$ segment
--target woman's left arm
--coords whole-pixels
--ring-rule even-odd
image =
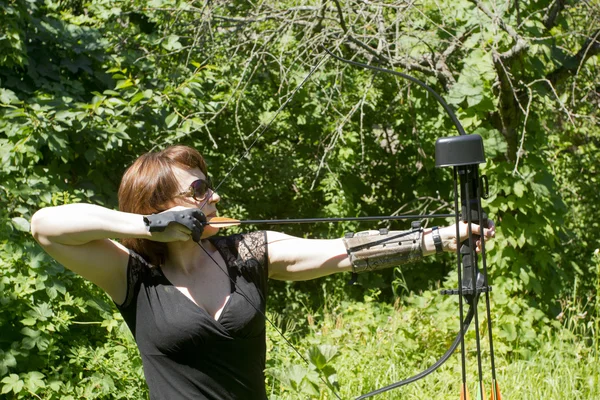
[[[308,239],[300,238],[273,231],[267,231],[267,235],[269,262],[269,277],[276,280],[299,281],[313,279],[339,272],[352,271],[352,266],[343,239]],[[440,228],[439,231],[444,251],[455,252],[457,245],[468,237],[467,223],[461,223],[460,230],[460,240],[456,238],[456,225]],[[423,256],[431,255],[436,253],[436,248],[434,242],[431,228],[427,228],[422,231],[420,248]],[[483,231],[487,238],[495,236],[495,225],[490,221],[489,228]],[[480,226],[473,224],[472,229],[474,234],[480,234]],[[477,251],[480,252],[480,242],[477,241]]]

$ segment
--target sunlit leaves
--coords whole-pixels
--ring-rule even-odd
[[[12,222],[15,227],[19,230],[25,232],[29,232],[30,226],[29,221],[22,217],[14,217],[16,218],[12,218]]]
[[[176,113],[170,113],[165,120],[166,127],[168,128],[172,128],[177,122],[179,118],[178,114]]]
[[[7,376],[0,381],[4,384],[2,388],[2,394],[13,392],[13,393],[18,394],[23,388],[25,384],[19,377],[19,376],[15,374],[11,374]]]

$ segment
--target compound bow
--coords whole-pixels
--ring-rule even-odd
[[[436,143],[436,167],[453,167],[455,212],[451,214],[338,218],[281,220],[251,220],[241,221],[223,218],[210,224],[223,226],[245,223],[259,224],[351,221],[360,220],[422,219],[438,217],[455,217],[457,234],[460,238],[459,223],[461,219],[468,224],[468,237],[457,250],[458,289],[442,290],[442,294],[458,295],[460,323],[459,333],[449,348],[439,360],[426,370],[409,378],[359,396],[356,400],[368,398],[422,379],[437,369],[449,359],[460,343],[461,346],[461,365],[462,373],[461,400],[469,398],[466,381],[466,360],[464,336],[474,318],[475,324],[479,386],[478,391],[478,399],[484,399],[484,394],[479,325],[477,306],[480,295],[485,293],[490,350],[492,381],[492,391],[491,400],[502,400],[495,372],[490,304],[490,294],[491,288],[488,283],[485,249],[485,242],[481,241],[481,254],[483,269],[478,268],[478,257],[474,249],[478,237],[471,231],[471,222],[478,222],[481,227],[488,227],[487,217],[481,207],[481,199],[487,195],[487,178],[479,175],[478,164],[485,162],[482,138],[478,135],[467,135],[455,114],[442,97],[429,86],[416,78],[406,74],[341,58],[324,48],[326,53],[337,60],[355,66],[402,77],[424,88],[435,97],[450,117],[460,136],[439,138]],[[325,61],[325,56],[307,75],[275,113],[270,121],[265,125],[245,152],[231,168],[219,184],[215,188],[215,192],[245,157],[257,141],[271,125],[277,116],[293,98],[295,94]],[[293,349],[304,362],[308,362],[256,305],[255,306],[242,291],[242,296],[265,318]],[[320,378],[329,387],[337,398],[342,400],[330,383]],[[470,306],[465,316],[464,309],[465,301]],[[220,267],[214,259],[216,265]]]

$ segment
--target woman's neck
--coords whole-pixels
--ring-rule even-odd
[[[199,245],[191,240],[184,242],[173,242],[167,243],[168,255],[163,266],[163,268],[176,270],[181,273],[186,274],[190,274],[197,268],[203,265],[207,262],[212,262],[206,252],[207,251],[210,255],[216,250],[210,241],[206,240],[202,240]]]

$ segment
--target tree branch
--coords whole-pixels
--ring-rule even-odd
[[[512,48],[505,52],[501,53],[495,52],[495,57],[499,57],[501,59],[507,59],[515,56],[525,49],[529,46],[528,42],[524,39],[515,31],[513,27],[507,24],[500,18],[493,13],[483,4],[479,0],[474,0],[474,2],[479,9],[494,22],[498,24],[502,30],[508,33],[509,36],[513,39],[515,43]]]
[[[552,5],[548,8],[546,13],[543,18],[543,23],[547,30],[551,29],[555,26],[557,18],[562,10],[566,7],[566,0],[555,0]]]
[[[600,29],[598,29],[589,37],[587,39],[578,52],[565,61],[561,66],[549,74],[547,78],[553,85],[562,80],[568,75],[579,68],[579,66],[586,62],[589,58],[600,54]]]

